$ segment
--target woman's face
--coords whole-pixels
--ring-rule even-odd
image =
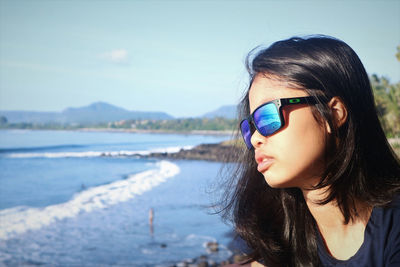
[[[309,105],[301,104],[297,105],[284,106],[282,111],[285,121],[285,126],[280,130],[272,135],[265,137],[256,131],[252,136],[251,141],[255,151],[255,159],[258,164],[258,171],[262,173],[267,183],[272,187],[280,188],[297,187],[306,189],[315,184],[320,180],[324,167],[325,139],[327,131],[326,127],[317,122],[313,115]],[[249,101],[251,113],[259,106],[269,101],[280,98],[286,98],[307,96],[306,91],[298,89],[290,88],[288,84],[277,79],[267,78],[260,74],[255,77],[249,92]]]

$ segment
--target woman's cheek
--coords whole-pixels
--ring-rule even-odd
[[[296,138],[296,142],[290,142],[291,138],[282,138],[282,140],[286,140],[288,141],[281,142],[279,146],[276,146],[276,150],[274,150],[274,162],[268,170],[263,173],[264,177],[269,185],[272,187],[298,187],[300,188],[308,186],[312,183],[314,183],[315,178],[319,179],[322,173],[323,167],[322,161],[324,152],[324,144],[319,133],[317,132],[312,132],[315,134]]]

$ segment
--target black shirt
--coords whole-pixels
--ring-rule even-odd
[[[366,227],[364,235],[364,241],[357,253],[347,260],[338,260],[332,257],[327,251],[323,241],[319,233],[317,238],[318,244],[318,253],[322,266],[336,266],[373,267],[385,266],[386,267],[400,267],[400,197],[397,197],[391,204],[390,206],[384,208],[380,207],[373,208],[371,215]]]

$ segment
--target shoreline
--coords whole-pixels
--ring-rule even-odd
[[[129,129],[122,129],[100,128],[98,129],[94,128],[84,128],[80,129],[76,129],[71,131],[93,132],[117,132],[136,133],[157,134],[172,134],[193,135],[219,135],[217,136],[224,135],[233,135],[234,130],[226,130],[222,131],[218,130],[214,131],[215,130],[196,130],[190,131],[160,130],[151,130]]]
[[[210,144],[201,144],[194,147],[190,149],[182,149],[177,152],[154,152],[140,157],[147,158],[167,159],[180,160],[201,160],[217,162],[226,162],[224,163],[233,162],[237,162],[237,157],[234,156],[240,154],[242,150],[241,146],[231,144],[230,142],[220,142],[222,143]]]
[[[147,130],[133,129],[129,129],[97,128],[88,128],[66,129],[30,129],[4,128],[0,130],[0,131],[5,130],[14,131],[12,130],[31,131],[65,131],[88,132],[94,132],[127,133],[160,134],[169,134],[192,135],[202,135],[229,136],[233,136],[235,130],[200,130],[186,131],[164,130]]]
[[[230,237],[231,241],[226,245],[226,249],[228,249],[232,254],[224,259],[215,261],[212,259],[212,255],[219,252],[221,248],[221,244],[217,241],[213,242],[207,242],[204,247],[205,247],[205,252],[198,256],[192,258],[184,259],[180,261],[173,263],[166,264],[165,266],[172,267],[182,267],[186,266],[199,267],[222,267],[231,264],[244,264],[248,260],[248,256],[245,254],[250,252],[250,251],[245,242],[240,238],[232,231],[227,233]]]

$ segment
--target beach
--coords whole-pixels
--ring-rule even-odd
[[[117,132],[23,131],[0,131],[0,166],[2,170],[0,178],[0,266],[32,265],[53,266],[67,265],[72,266],[172,266],[185,263],[195,264],[206,257],[209,265],[221,263],[233,255],[228,246],[232,239],[230,226],[223,223],[210,207],[218,194],[217,180],[222,164],[232,164],[206,160],[191,160],[150,157],[152,153],[171,153],[185,151],[204,143],[217,144],[230,138],[226,136],[204,135],[148,134]],[[153,231],[151,231],[149,220],[149,209],[154,209]],[[218,243],[218,251],[212,251],[206,244]]]

